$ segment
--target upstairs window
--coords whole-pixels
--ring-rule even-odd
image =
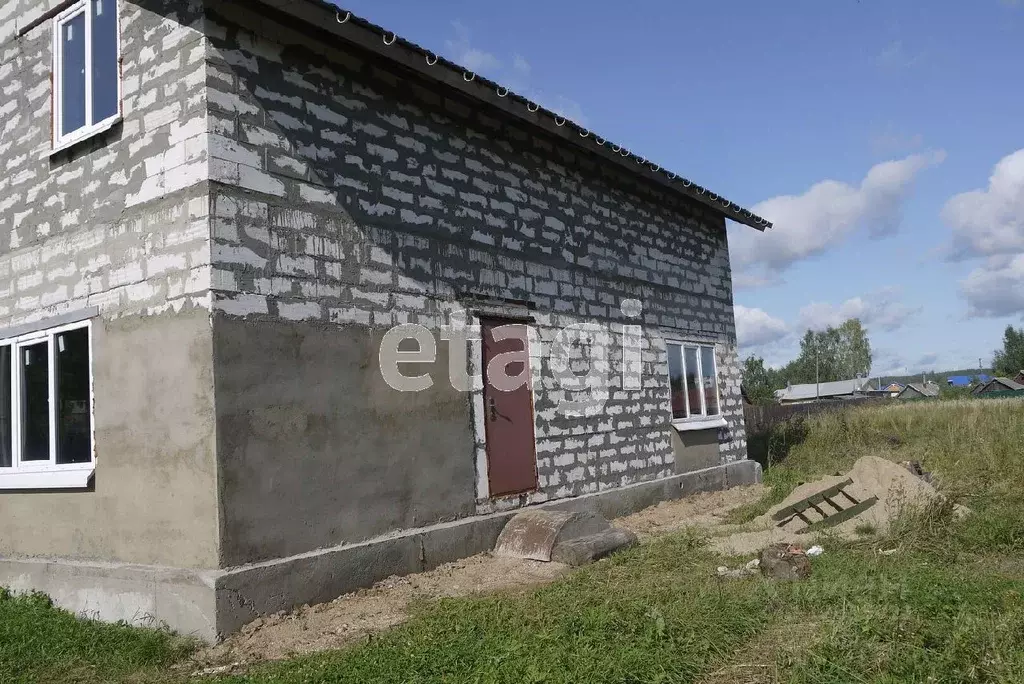
[[[54,148],[62,148],[109,128],[120,118],[120,54],[117,0],[82,0],[55,18],[54,35]]]
[[[669,342],[667,346],[673,420],[702,420],[720,417],[720,407],[714,346]]]

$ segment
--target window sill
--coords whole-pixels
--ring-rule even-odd
[[[90,464],[86,467],[29,471],[20,471],[0,472],[0,490],[76,489],[84,489],[88,487],[89,481],[95,471],[95,466]]]
[[[67,150],[89,139],[106,132],[122,122],[122,115],[118,115],[98,124],[74,133],[62,140],[54,142],[52,148],[44,153],[43,158],[49,158]]]
[[[692,419],[675,419],[671,422],[674,428],[679,431],[692,431],[721,428],[727,426],[726,420],[721,415],[708,418]]]

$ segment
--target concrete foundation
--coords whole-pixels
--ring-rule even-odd
[[[143,566],[30,559],[0,559],[0,585],[23,591],[34,589],[47,593],[62,607],[97,619],[152,625],[165,624],[178,631],[209,641],[233,632],[258,617],[302,605],[320,603],[392,576],[421,572],[458,559],[490,550],[508,519],[519,511],[509,511],[417,528],[355,544],[340,546],[223,570],[199,571]],[[657,503],[696,493],[761,482],[761,467],[754,461],[742,461],[685,474],[547,504],[551,509],[596,512],[609,518],[623,516]]]

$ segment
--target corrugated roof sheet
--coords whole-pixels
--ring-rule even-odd
[[[839,381],[792,385],[786,389],[777,391],[776,396],[781,401],[798,401],[819,398],[825,398],[855,394],[868,384],[868,379],[855,379]]]
[[[1003,377],[997,377],[992,379],[977,389],[976,393],[986,389],[990,386],[996,384],[1001,386],[1008,390],[1017,391],[1024,390],[1024,384],[1017,383],[1015,380]]]
[[[772,223],[735,203],[630,151],[599,136],[580,125],[512,91],[344,9],[326,0],[262,0],[265,5],[278,9],[311,26],[347,40],[352,44],[418,72],[475,99],[498,107],[527,122],[558,133],[578,146],[592,150],[604,158],[635,174],[658,181],[662,185],[683,194],[737,222],[762,231],[772,227]]]
[[[912,390],[924,396],[935,397],[939,395],[940,389],[938,385],[931,382],[929,382],[923,385],[920,383],[909,383],[906,387],[904,391],[908,389]]]
[[[981,374],[976,376],[961,375],[957,376],[952,376],[947,379],[948,384],[957,387],[963,387],[968,386],[972,383],[974,378],[977,377],[982,382],[987,382],[993,378],[985,374]]]

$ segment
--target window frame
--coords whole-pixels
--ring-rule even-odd
[[[672,425],[680,430],[700,430],[727,426],[722,410],[720,381],[718,375],[716,344],[673,338],[666,338],[666,354],[671,354],[673,347],[678,347],[684,385],[683,393],[687,416],[683,418],[675,417],[671,399],[671,378],[669,378],[669,390],[670,394],[669,409]],[[700,382],[700,415],[694,415],[689,404],[689,391],[685,386],[687,374],[686,351],[687,347],[696,350],[696,376]],[[715,403],[717,407],[717,413],[708,415],[706,389],[704,385],[703,362],[703,349],[710,349],[714,365],[713,374],[715,378]]]
[[[11,438],[12,466],[0,468],[0,490],[85,488],[95,468],[96,461],[95,416],[94,344],[92,320],[84,320],[25,333],[16,336],[0,339],[0,347],[10,346],[11,350]],[[62,464],[57,463],[58,404],[56,400],[57,384],[57,335],[82,329],[88,331],[88,407],[90,420],[89,439],[90,462]],[[49,433],[49,459],[45,461],[22,461],[22,385],[23,371],[20,350],[40,342],[47,342]]]
[[[52,24],[52,148],[51,153],[60,152],[82,141],[108,130],[122,120],[123,110],[122,50],[120,0],[112,0],[117,28],[116,55],[117,109],[116,113],[99,122],[91,121],[93,114],[93,88],[92,59],[93,31],[92,0],[80,0],[55,17]],[[63,26],[69,21],[84,13],[85,19],[85,97],[86,125],[65,135],[63,133],[63,54],[61,40]]]

